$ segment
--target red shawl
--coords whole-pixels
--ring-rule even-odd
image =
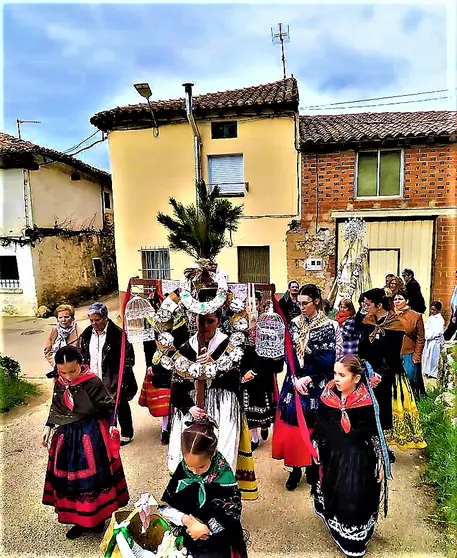
[[[63,398],[65,404],[72,412],[74,409],[74,402],[73,397],[69,389],[70,386],[75,386],[96,377],[95,373],[89,371],[89,367],[86,365],[81,366],[81,371],[80,375],[70,382],[67,381],[59,374],[58,380],[59,384],[65,387]]]
[[[332,408],[340,409],[342,413],[341,420],[341,425],[346,435],[351,429],[351,424],[346,409],[357,408],[372,405],[373,403],[371,397],[367,388],[364,384],[360,382],[356,390],[349,395],[344,403],[333,390],[336,384],[335,380],[331,380],[327,385],[321,395],[321,401],[328,406]]]

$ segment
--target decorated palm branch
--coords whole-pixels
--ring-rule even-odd
[[[361,294],[371,287],[371,280],[368,261],[368,247],[366,243],[366,239],[367,227],[365,221],[361,218],[355,217],[347,220],[343,227],[343,238],[347,244],[347,248],[343,256],[339,262],[337,275],[329,296],[329,301],[332,307],[337,308],[341,299],[349,299],[356,303]]]

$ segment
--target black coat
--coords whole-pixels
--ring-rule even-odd
[[[290,323],[293,319],[301,314],[301,311],[299,305],[293,301],[291,297],[286,293],[279,301],[280,307],[286,319],[287,323]]]
[[[118,382],[121,352],[122,329],[109,318],[107,327],[106,340],[102,352],[102,380],[109,394],[114,398],[116,397]],[[130,401],[136,394],[138,390],[138,386],[134,375],[133,368],[135,361],[133,346],[126,340],[125,360],[121,391],[121,402]],[[85,363],[90,366],[90,342],[93,330],[92,326],[88,326],[83,332],[81,336],[81,352]]]
[[[422,314],[426,311],[426,306],[424,298],[421,292],[420,285],[416,279],[412,278],[405,286],[406,291],[408,296],[409,304],[410,308],[415,311]]]

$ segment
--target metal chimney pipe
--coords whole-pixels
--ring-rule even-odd
[[[201,182],[202,178],[201,157],[201,137],[196,123],[192,112],[193,108],[192,103],[192,88],[194,84],[190,83],[184,83],[183,85],[185,89],[186,113],[188,121],[191,125],[194,136],[194,147],[195,169],[195,178],[197,183]]]

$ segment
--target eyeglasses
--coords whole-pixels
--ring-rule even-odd
[[[308,305],[313,303],[312,299],[311,301],[299,301],[299,305],[303,307],[309,306]]]

